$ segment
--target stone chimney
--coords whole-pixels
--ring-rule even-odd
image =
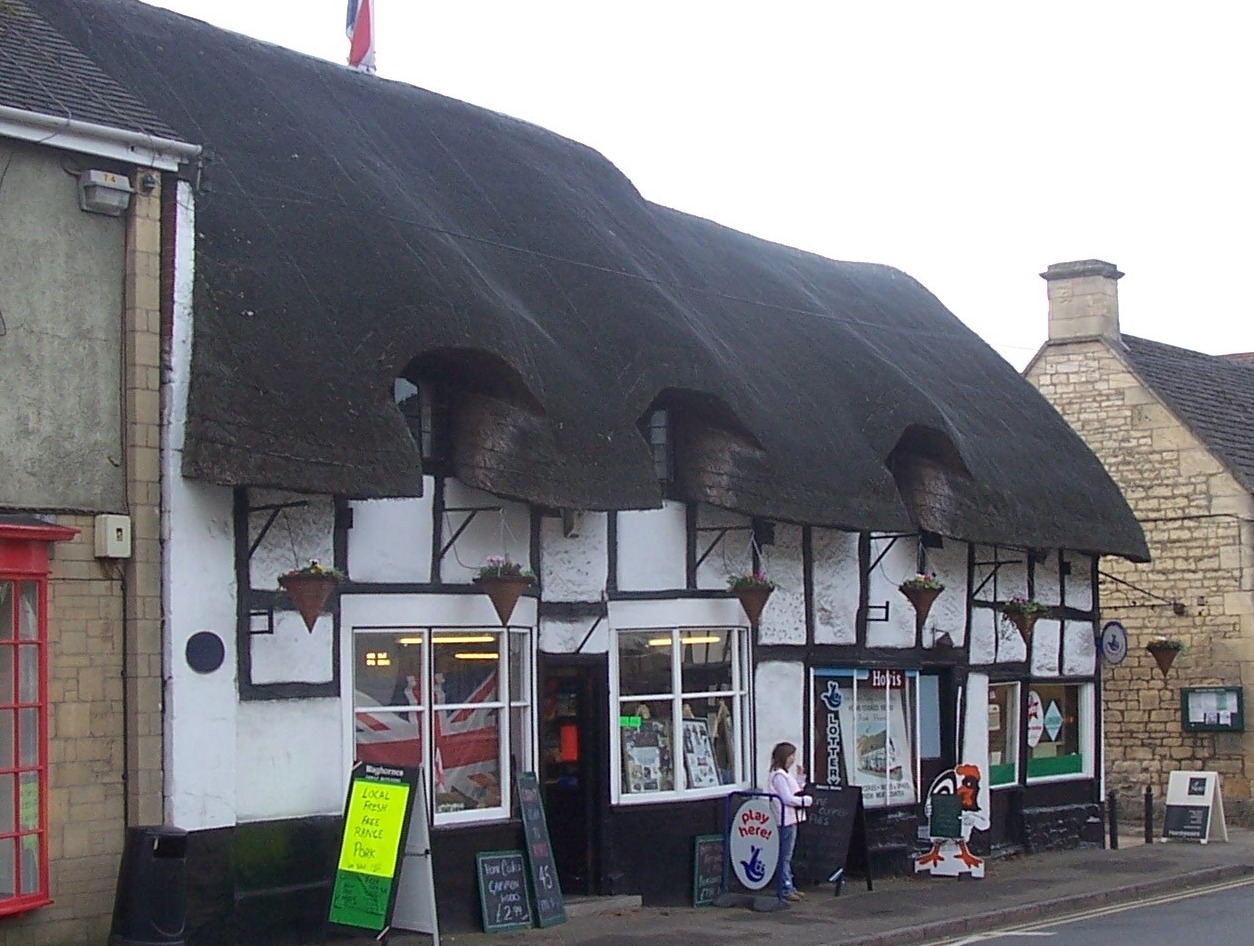
[[[1055,340],[1102,337],[1115,342],[1120,339],[1117,282],[1124,274],[1111,263],[1093,259],[1052,264],[1041,275],[1048,283],[1048,339]]]

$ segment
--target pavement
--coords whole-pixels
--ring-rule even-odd
[[[441,942],[450,946],[646,946],[916,946],[1147,898],[1249,877],[1254,882],[1254,830],[1230,829],[1230,841],[1146,843],[1140,838],[1120,838],[1119,850],[1092,848],[989,860],[984,880],[914,877],[875,879],[873,891],[867,891],[864,880],[852,876],[837,897],[830,886],[810,888],[804,901],[777,912],[757,913],[745,908],[631,908],[611,899],[602,910],[596,901],[571,902],[571,919],[555,927],[498,933],[443,934]],[[396,933],[389,938],[393,946],[429,943],[430,937]]]

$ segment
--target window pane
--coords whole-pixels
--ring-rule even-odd
[[[416,767],[423,764],[423,744],[424,714],[419,710],[406,711],[386,710],[363,710],[359,708],[355,715],[355,739],[356,759],[364,762]]]
[[[1034,682],[1028,695],[1027,708],[1028,719],[1027,726],[1029,752],[1028,777],[1043,777],[1083,773],[1084,764],[1080,736],[1080,686],[1045,684]]]
[[[16,761],[14,738],[15,711],[11,709],[0,709],[0,769],[10,769],[15,767]]]
[[[434,713],[433,760],[436,811],[440,813],[501,806],[500,731],[502,716],[498,709],[465,709],[439,710]]]
[[[18,645],[19,674],[19,689],[18,700],[22,703],[34,703],[39,702],[39,656],[38,647],[34,645]],[[8,652],[3,659],[11,660],[11,647],[4,647],[0,649]],[[11,689],[0,691],[6,694],[11,693]],[[0,680],[1,687],[4,681]]]
[[[715,692],[731,691],[733,685],[733,634],[726,630],[700,630],[684,629],[680,636],[681,670],[682,689],[686,693]]]
[[[38,610],[38,585],[33,582],[22,582],[21,587],[21,600],[19,610],[19,632],[22,640],[37,640],[38,624],[37,618]]]
[[[992,786],[1017,783],[1018,778],[1018,687],[1014,684],[1001,684],[990,686],[988,711],[989,749],[989,781]]]
[[[19,737],[19,765],[24,767],[38,765],[40,761],[39,724],[39,708],[26,708],[18,711],[20,728]]]
[[[941,757],[941,741],[939,679],[936,675],[921,675],[919,679],[920,755],[922,759],[935,759]]]
[[[672,747],[672,704],[668,699],[636,703],[627,701],[620,704],[620,723],[622,755],[622,792],[635,794],[674,790]]]
[[[24,773],[20,777],[19,820],[21,830],[38,830],[40,818],[39,807],[40,803],[38,777],[38,773]],[[39,835],[25,835],[21,839],[21,894],[37,893],[39,889],[40,869]]]
[[[531,689],[530,676],[530,637],[526,634],[512,632],[509,636],[509,649],[510,702],[529,702]]]
[[[7,834],[16,831],[16,821],[15,817],[16,805],[15,788],[16,776],[12,774],[0,775],[0,834]]]
[[[13,667],[14,653],[14,647],[6,644],[0,644],[0,706],[13,703],[15,693],[14,688],[14,671]]]
[[[672,693],[672,635],[670,629],[638,632],[621,632],[618,636],[619,660],[619,692],[621,696],[660,694]]]
[[[704,788],[735,783],[738,725],[738,700],[731,697],[711,697],[707,698],[686,698],[682,706],[683,766],[686,788]]]
[[[12,897],[16,895],[16,874],[15,859],[16,843],[14,838],[0,840],[0,897]]]
[[[510,729],[509,756],[511,771],[506,775],[511,776],[517,772],[532,770],[531,731],[531,716],[529,707],[524,706],[510,709]]]
[[[13,583],[8,581],[0,581],[0,640],[12,640],[14,636],[13,619]]]
[[[355,660],[354,665],[355,702],[358,707],[404,706],[421,704],[423,699],[422,632],[358,633],[354,635]]]
[[[433,690],[434,704],[494,703],[501,699],[499,680],[499,659],[502,635],[486,633],[456,634],[452,633],[436,633],[433,638],[433,657],[434,663]]]

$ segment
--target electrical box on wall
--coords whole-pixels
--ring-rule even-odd
[[[95,517],[95,554],[96,558],[129,559],[132,553],[132,531],[130,516],[105,514]]]

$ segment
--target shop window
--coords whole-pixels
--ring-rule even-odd
[[[1092,774],[1093,752],[1092,708],[1093,688],[1091,684],[1058,684],[1032,680],[1026,702],[1027,773],[1029,781],[1050,778],[1084,777]]]
[[[47,708],[47,609],[48,543],[72,539],[77,531],[27,519],[11,521],[12,517],[0,517],[0,915],[19,913],[49,903],[47,793],[48,731]]]
[[[877,669],[816,669],[813,679],[815,743],[815,756],[812,777],[817,784],[830,787],[861,786],[864,803],[868,808],[916,803],[920,776],[919,675],[915,670]],[[939,731],[927,737],[928,744],[939,741]]]
[[[618,712],[613,722],[612,743],[615,747],[615,801],[653,800],[697,794],[723,794],[728,786],[747,783],[745,739],[747,704],[746,636],[744,628],[699,628],[628,629],[617,633],[611,683]]]
[[[1018,783],[1019,733],[1019,683],[1014,683],[990,684],[988,710],[989,783],[992,788]]]
[[[437,824],[507,816],[514,772],[534,769],[532,704],[534,656],[529,631],[472,628],[438,629],[359,628],[354,631],[354,723],[356,759],[367,762],[424,767]]]

